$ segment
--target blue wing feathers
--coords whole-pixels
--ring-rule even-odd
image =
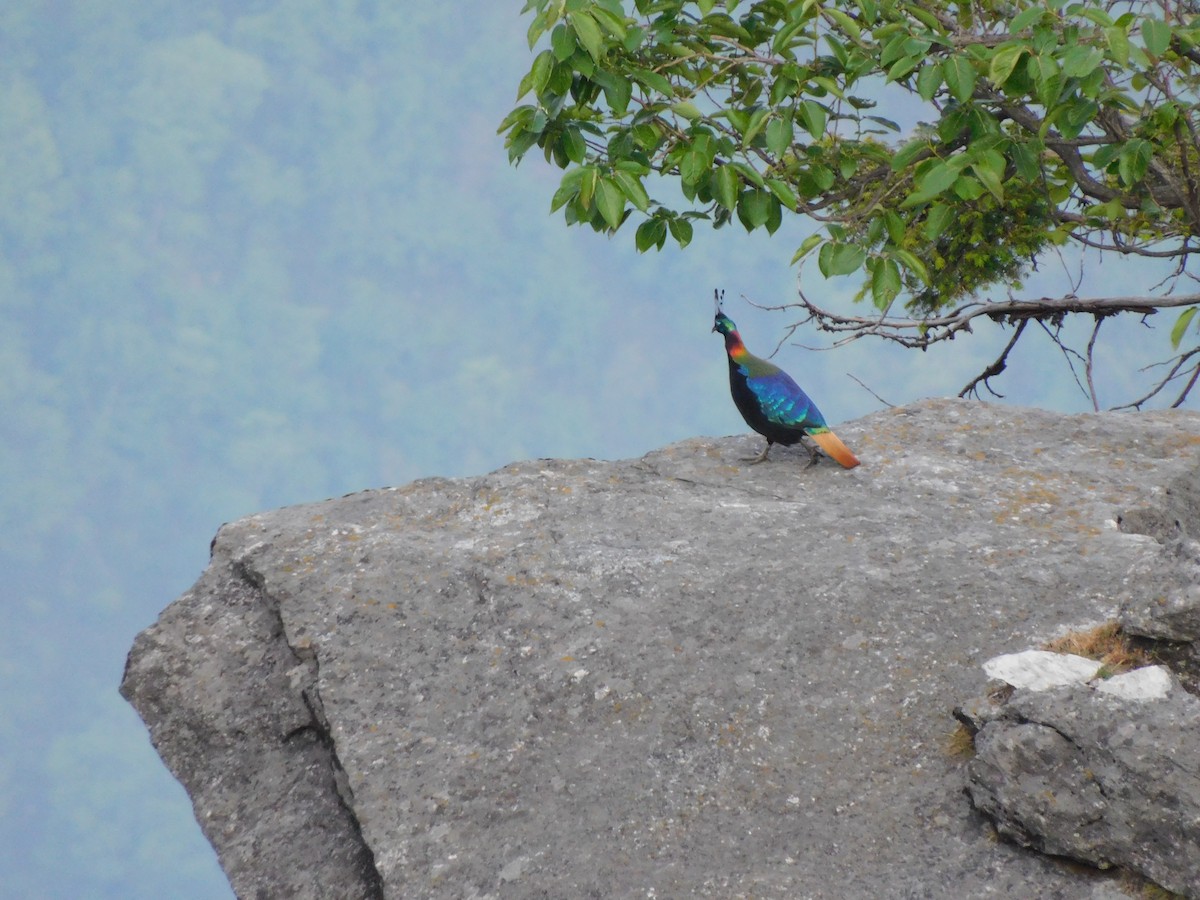
[[[827,427],[824,417],[816,406],[795,381],[782,370],[767,375],[746,378],[746,384],[758,400],[761,410],[768,420],[785,427],[812,429],[822,429]]]

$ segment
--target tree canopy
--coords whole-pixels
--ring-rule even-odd
[[[849,341],[872,333],[920,348],[961,333],[981,314],[1016,326],[1007,350],[964,393],[1003,370],[1008,353],[1031,320],[1056,330],[1068,314],[1089,314],[1096,321],[1084,360],[1090,383],[1092,345],[1105,317],[1181,308],[1170,334],[1175,353],[1150,397],[1166,389],[1177,406],[1200,377],[1196,279],[1189,266],[1200,232],[1200,8],[1188,3],[893,0],[529,0],[532,65],[519,86],[519,105],[501,123],[511,160],[518,161],[536,146],[565,173],[550,205],[568,221],[614,233],[633,218],[638,249],[662,248],[669,238],[686,247],[698,221],[776,232],[786,212],[804,215],[820,225],[796,250],[793,262],[815,262],[824,276],[858,275],[873,311],[849,316],[821,308],[800,294],[800,305],[819,326]],[[1017,298],[1022,277],[1040,256],[1070,243],[1116,256],[1151,258],[1167,271],[1143,296]]]

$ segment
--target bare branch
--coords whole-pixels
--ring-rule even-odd
[[[996,360],[962,389],[958,395],[961,399],[970,393],[980,400],[977,387],[981,384],[995,397],[1003,399],[1003,395],[994,390],[989,383],[990,379],[1002,373],[1007,368],[1007,357],[1021,336],[1029,320],[1024,318],[1019,323],[1012,337]]]
[[[1136,400],[1111,408],[1115,410],[1126,409],[1140,409],[1144,404],[1164,390],[1168,384],[1190,372],[1190,377],[1175,401],[1171,404],[1171,408],[1176,408],[1184,402],[1200,376],[1200,347],[1196,347],[1168,361],[1173,363],[1167,375],[1162,379],[1146,394]],[[1188,361],[1195,359],[1190,368],[1184,369],[1185,365]]]
[[[841,315],[816,306],[800,292],[801,302],[761,308],[774,311],[792,309],[799,305],[806,310],[821,330],[833,333],[854,333],[856,337],[877,334],[909,346],[923,347],[952,337],[954,333],[968,329],[972,319],[985,316],[995,321],[1014,322],[1024,319],[1045,319],[1060,318],[1069,313],[1086,313],[1098,316],[1132,313],[1150,315],[1161,309],[1176,308],[1200,304],[1200,294],[1155,297],[1143,296],[1096,298],[1065,297],[1030,300],[986,301],[968,303],[946,315],[923,319]],[[912,331],[920,332],[915,336],[907,335]]]
[[[851,373],[847,373],[850,378],[855,381],[869,393],[883,404],[890,408],[895,408],[896,405],[882,398],[877,393],[858,378]]]
[[[1104,320],[1102,316],[1096,316],[1094,326],[1087,347],[1085,368],[1088,393],[1092,400],[1094,410],[1098,412],[1100,408],[1093,377],[1094,363],[1094,350],[1100,329]]]

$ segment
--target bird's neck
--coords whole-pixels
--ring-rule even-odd
[[[725,346],[727,353],[732,359],[740,361],[746,358],[749,354],[737,331],[733,331],[724,334]]]

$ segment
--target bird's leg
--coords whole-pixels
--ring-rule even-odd
[[[769,440],[760,455],[754,458],[745,458],[741,461],[747,462],[752,465],[760,463],[766,460],[773,443]]]
[[[816,447],[811,446],[802,439],[801,438],[800,445],[809,453],[809,461],[805,467],[806,469],[815,465],[818,463],[820,458],[819,453]]]

